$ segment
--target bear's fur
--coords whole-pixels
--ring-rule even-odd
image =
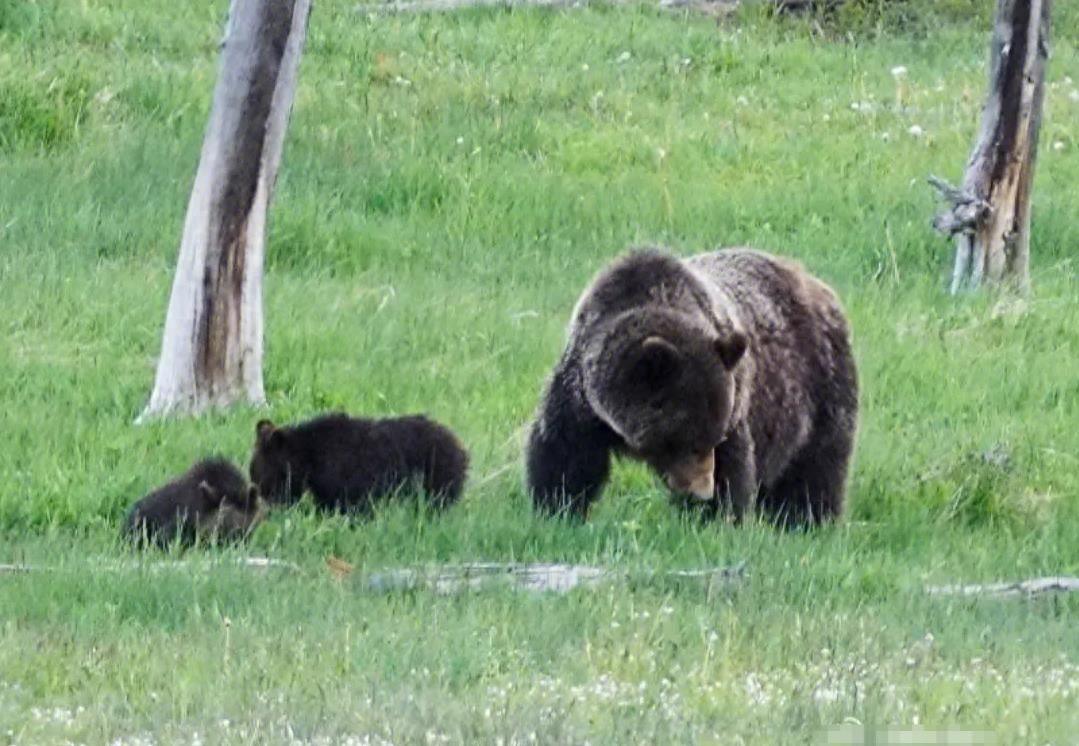
[[[290,504],[299,500],[305,491],[311,491],[315,503],[320,509],[370,513],[375,500],[398,491],[417,481],[434,507],[445,508],[459,499],[467,474],[469,459],[467,452],[451,430],[421,415],[381,419],[353,418],[341,413],[333,413],[293,426],[279,428],[266,419],[256,425],[256,442],[249,475],[261,494],[272,502]]]
[[[658,249],[638,250],[614,262],[594,279],[579,301],[572,317],[566,348],[549,381],[526,448],[527,483],[537,509],[585,517],[607,479],[612,452],[647,462],[685,503],[698,503],[709,514],[722,507],[733,509],[735,521],[757,506],[768,519],[786,525],[817,523],[840,515],[857,425],[858,391],[848,323],[834,291],[793,262],[747,248],[732,248],[680,259]]]
[[[124,525],[124,534],[139,546],[154,545],[164,548],[176,540],[183,546],[193,544],[197,539],[211,543],[239,541],[247,537],[266,515],[266,506],[238,469],[228,461],[218,458],[210,458],[197,463],[184,474],[152,492],[137,502],[130,511]]]

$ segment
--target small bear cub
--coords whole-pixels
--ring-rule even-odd
[[[376,500],[418,483],[432,506],[440,509],[450,506],[459,499],[467,475],[469,456],[455,434],[444,426],[422,415],[380,419],[353,418],[343,413],[332,413],[295,425],[279,428],[267,419],[257,423],[254,451],[250,465],[250,477],[261,495],[272,503],[294,504],[309,490],[318,509],[370,514]]]
[[[195,464],[184,474],[147,495],[133,506],[124,524],[124,534],[138,546],[155,545],[163,549],[176,540],[183,546],[189,546],[199,540],[211,543],[240,541],[248,536],[266,515],[266,504],[234,465],[222,458],[209,458]]]

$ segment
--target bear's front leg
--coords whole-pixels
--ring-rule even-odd
[[[599,496],[609,474],[611,449],[613,445],[611,431],[589,412],[582,412],[567,388],[563,376],[556,376],[552,381],[541,410],[531,430],[526,453],[527,486],[536,509],[550,515],[571,515],[580,519],[586,518],[590,506]]]
[[[740,524],[748,513],[754,511],[758,490],[753,442],[748,423],[742,422],[737,425],[717,448],[715,456],[716,460],[715,482],[718,499],[725,508],[732,511],[735,524]]]

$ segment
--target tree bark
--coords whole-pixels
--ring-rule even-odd
[[[263,326],[262,305],[262,276],[266,221],[295,90],[311,0],[232,0],[212,107],[187,211],[152,397],[139,419],[181,412],[195,413],[241,401],[265,403],[262,375]]]
[[[955,238],[956,252],[951,285],[953,295],[965,288],[975,289],[984,284],[999,285],[1008,283],[1025,292],[1029,287],[1030,202],[1043,101],[1045,67],[1049,51],[1051,0],[998,0],[993,36],[990,47],[990,81],[988,97],[983,109],[979,132],[960,187],[952,187],[934,176],[929,179],[953,206],[934,220],[935,228]]]

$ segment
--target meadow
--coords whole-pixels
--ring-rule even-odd
[[[751,7],[724,21],[640,6],[549,12],[490,10],[433,16],[365,16],[351,0],[320,0],[314,11],[268,234],[266,387],[270,405],[134,426],[151,387],[181,226],[207,116],[227,2],[0,0],[0,563],[29,563],[37,572],[0,575],[0,744],[817,743],[839,725],[864,735],[888,728],[991,732],[998,743],[1075,744],[1079,728],[1079,599],[1065,596],[1008,601],[928,596],[926,585],[1079,573],[1079,274],[1075,255],[1079,177],[1079,6],[1058,2],[1035,190],[1031,297],[945,295],[952,246],[929,227],[937,206],[926,175],[958,179],[973,139],[986,79],[989,2],[902,3],[906,17],[868,16],[821,24],[771,18]],[[648,242],[686,253],[741,243],[794,256],[838,289],[852,319],[863,393],[861,425],[845,520],[809,534],[684,521],[646,469],[623,463],[588,524],[535,518],[522,487],[521,442],[576,298],[593,273],[628,246]],[[288,421],[334,407],[371,415],[424,411],[454,427],[473,451],[472,479],[461,505],[437,518],[403,502],[365,522],[318,516],[306,505],[273,514],[244,549],[134,558],[117,540],[120,518],[138,496],[210,451],[246,464],[259,417]],[[631,579],[565,595],[485,591],[445,597],[423,591],[374,594],[326,570],[329,555],[365,570],[468,561],[569,562],[615,567]],[[719,593],[642,578],[648,573],[746,562],[746,579]],[[251,572],[234,561],[245,553],[295,562],[298,571]],[[907,68],[901,92],[892,68]]]

